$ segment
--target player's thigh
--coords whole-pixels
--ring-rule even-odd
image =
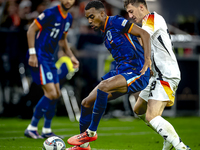
[[[121,90],[120,86],[119,85],[119,81],[116,81],[112,79],[113,77],[110,78],[102,81],[90,92],[90,93],[87,97],[83,99],[81,103],[84,107],[91,108],[94,104],[95,101],[97,97],[97,89],[101,90],[108,93],[108,100],[113,99],[113,94],[115,98],[120,96],[122,95],[118,92],[121,91],[119,92],[123,91],[127,91],[125,90]],[[118,77],[114,79],[120,80],[119,77]],[[122,78],[120,77],[122,80],[123,78],[122,76]],[[115,83],[118,82],[118,84]],[[112,83],[114,84],[111,84]],[[108,90],[109,89],[111,90]],[[116,90],[113,90],[114,89]]]
[[[147,107],[147,102],[143,99],[140,97],[138,97],[138,98],[133,109],[133,110],[137,115],[141,115],[146,113]]]
[[[57,97],[57,93],[56,88],[54,83],[48,83],[44,85],[42,85],[43,92],[44,90],[44,95],[50,99],[57,99],[58,95]]]
[[[98,84],[98,89],[99,89],[110,94],[111,93],[126,93],[127,91],[127,83],[125,78],[123,77],[125,76],[123,76],[119,74],[119,75],[114,76],[100,82],[99,86]]]
[[[157,116],[162,116],[163,111],[167,104],[167,101],[154,100],[150,99],[149,98],[147,105],[146,117],[147,121],[150,121]]]
[[[56,92],[58,97],[60,97],[61,94],[60,89],[60,85],[61,84],[57,83],[53,85],[55,85]]]

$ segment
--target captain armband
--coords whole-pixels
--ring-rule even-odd
[[[123,33],[129,33],[130,31],[131,26],[132,28],[132,23],[129,21],[128,21],[125,26],[123,30]]]

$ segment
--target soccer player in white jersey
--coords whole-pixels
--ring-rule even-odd
[[[142,119],[153,129],[161,135],[164,139],[164,143],[163,150],[170,150],[173,146],[177,150],[192,150],[182,142],[179,137],[174,128],[168,121],[161,117],[162,114],[165,107],[174,105],[175,93],[177,88],[180,81],[180,72],[178,64],[175,56],[172,49],[172,45],[169,32],[165,21],[163,17],[155,12],[150,13],[148,10],[147,5],[145,0],[124,0],[124,6],[130,18],[132,18],[134,22],[142,24],[142,28],[150,34],[151,38],[151,55],[153,76],[150,79],[149,85],[141,92],[134,107],[134,112]]]

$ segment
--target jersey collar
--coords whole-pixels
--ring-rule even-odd
[[[103,32],[105,32],[105,31],[109,17],[108,15],[106,18],[106,20],[104,26],[104,30],[100,30]]]
[[[60,13],[64,20],[65,19],[66,19],[68,14],[65,16],[61,10],[61,6],[59,5],[58,4],[58,9]]]

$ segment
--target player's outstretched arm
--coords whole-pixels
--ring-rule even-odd
[[[151,50],[150,37],[149,33],[144,30],[135,24],[134,24],[132,28],[130,33],[136,36],[140,36],[143,44],[144,53],[144,57],[145,61],[144,65],[141,71],[140,70],[142,76],[146,71],[149,67],[151,70]]]
[[[38,62],[36,52],[34,44],[35,46],[35,37],[36,31],[40,30],[39,29],[35,22],[33,22],[30,26],[27,32],[27,36],[29,49],[29,54],[30,56],[28,62],[31,67],[38,67]]]
[[[65,33],[63,38],[59,41],[59,44],[64,48],[65,54],[69,57],[70,57],[71,60],[73,64],[73,68],[79,68],[79,62],[74,55],[71,50],[68,43],[67,38],[67,33]]]

